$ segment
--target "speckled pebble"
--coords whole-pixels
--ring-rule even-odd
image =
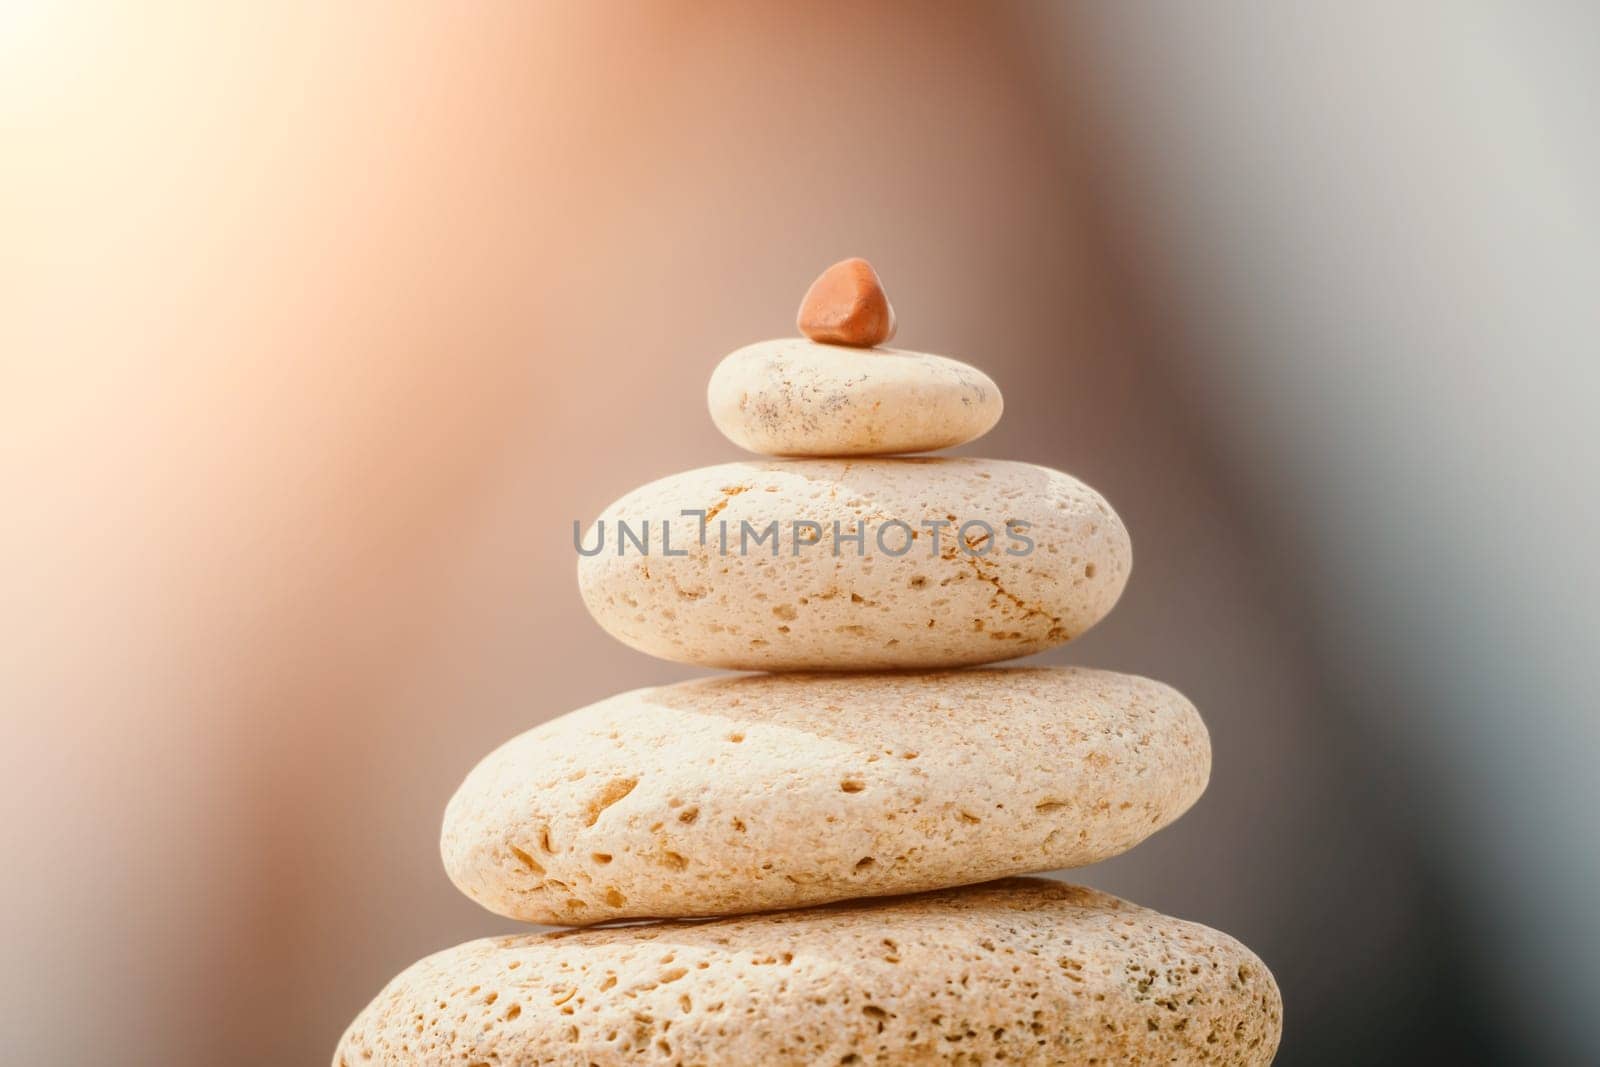
[[[580,924],[631,918],[730,914],[932,889],[1091,863],[1124,852],[1189,809],[1206,787],[1211,762],[1207,732],[1194,706],[1169,686],[1136,676],[1078,668],[993,668],[922,674],[725,676],[623,693],[545,723],[503,745],[474,768],[446,808],[441,850],[448,875],[468,896],[501,915],[529,921]]]
[[[862,349],[815,343],[800,337],[755,343],[728,355],[715,369],[708,388],[708,403],[713,421],[722,433],[742,448],[765,455],[836,456],[924,452],[953,447],[984,435],[1000,420],[1003,406],[1001,394],[994,382],[972,366],[942,356],[885,348]]]
[[[881,458],[868,460],[772,460],[731,463],[671,475],[628,494],[605,510],[578,542],[591,554],[578,560],[579,586],[590,613],[612,636],[637,649],[670,660],[713,667],[756,670],[832,670],[947,667],[999,661],[1042,651],[1079,635],[1111,611],[1128,578],[1132,551],[1122,522],[1098,493],[1066,474],[1026,463],[968,458]],[[641,527],[647,529],[647,555],[635,544]],[[636,540],[622,538],[618,520],[627,523]]]
[[[1039,879],[1017,879],[964,890],[695,924],[672,923],[482,939],[427,957],[395,978],[353,1022],[334,1053],[333,1067],[568,1067],[653,1063],[665,1067],[797,1067],[1015,1064],[1024,1067],[1101,1064],[1256,1065],[1270,1063],[1282,1033],[1282,1000],[1268,968],[1240,942],[1205,926],[1169,917],[1093,890]]]

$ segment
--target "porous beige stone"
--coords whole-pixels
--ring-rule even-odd
[[[981,437],[999,421],[1003,406],[1000,390],[986,375],[967,364],[941,356],[887,348],[862,349],[815,343],[801,337],[749,344],[724,358],[712,374],[707,392],[711,418],[722,433],[740,447],[765,455],[834,456],[923,452],[952,447]]]
[[[612,635],[635,648],[677,662],[749,670],[831,670],[946,667],[992,662],[1039,652],[1081,634],[1111,610],[1128,579],[1132,550],[1123,523],[1097,492],[1064,473],[1026,463],[972,458],[750,460],[687,471],[648,484],[613,503],[583,535],[578,571],[581,593],[592,616]]]
[[[958,891],[692,924],[670,923],[484,939],[431,955],[397,976],[351,1024],[333,1057],[333,1067],[545,1067],[649,1063],[679,1067],[810,1067],[818,1065],[1255,1065],[1270,1063],[1281,1035],[1282,1001],[1270,971],[1247,948],[1225,934],[1079,887],[1038,879],[1017,879]]]
[[[1208,735],[1194,707],[1176,690],[1145,678],[1082,668],[991,668],[921,674],[725,676],[624,693],[539,725],[493,752],[473,770],[447,806],[440,849],[450,878],[468,896],[501,915],[528,921],[579,925],[628,918],[730,914],[945,887],[1091,863],[1125,851],[1182,814],[1204,791],[1211,767]]]

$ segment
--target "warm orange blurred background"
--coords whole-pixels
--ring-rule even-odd
[[[794,306],[817,271],[848,254],[872,259],[896,303],[902,345],[972,360],[1006,391],[1006,419],[970,452],[1055,465],[1102,489],[1129,524],[1138,562],[1122,606],[1099,630],[1042,660],[1129,669],[1174,683],[1197,702],[1213,731],[1214,782],[1195,811],[1130,855],[1072,876],[1241,937],[1274,968],[1288,1004],[1282,1063],[1577,1062],[1600,1055],[1588,1013],[1600,978],[1595,707],[1597,278],[1596,15],[1578,5],[1413,5],[521,4],[52,5],[0,0],[0,472],[5,490],[0,634],[5,935],[0,1060],[9,1063],[324,1063],[345,1024],[395,971],[428,951],[506,927],[448,885],[436,854],[443,803],[473,762],[516,731],[615,691],[693,674],[622,648],[588,620],[576,591],[570,525],[647,479],[735,457],[705,413],[706,376],[731,348],[791,330]]]

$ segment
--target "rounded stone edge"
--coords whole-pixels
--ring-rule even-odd
[[[1088,980],[1096,1006],[1081,1014],[1060,1013],[1068,1028],[1066,1047],[1011,1059],[1019,1064],[1126,1062],[1160,1051],[1163,1063],[1268,1065],[1281,1042],[1284,1005],[1275,977],[1260,956],[1233,936],[1203,924],[1166,915],[1095,890],[1047,879],[1013,878],[958,890],[692,923],[661,923],[483,938],[427,955],[392,978],[346,1028],[332,1056],[332,1067],[413,1067],[485,1061],[516,1067],[573,1062],[628,1063],[629,1049],[591,1048],[573,1061],[576,1027],[565,1026],[563,1006],[576,992],[603,993],[614,987],[621,989],[636,1022],[642,1010],[651,1021],[644,1048],[663,1020],[645,1009],[652,1005],[631,999],[630,989],[653,1001],[702,991],[693,981],[674,986],[677,978],[701,973],[707,963],[700,953],[710,941],[727,957],[710,965],[736,972],[741,966],[760,974],[762,963],[786,964],[787,960],[761,956],[762,935],[781,943],[786,927],[856,918],[892,954],[941,955],[954,946],[907,940],[897,924],[903,917],[912,931],[918,918],[943,911],[950,922],[964,911],[983,907],[982,897],[1011,894],[1019,903],[1008,910],[1031,915],[1057,904],[1094,908],[1128,932],[1119,937],[1151,935],[1162,953],[1141,960],[1136,946],[1122,960],[1108,955],[1101,968],[1085,969],[1088,960],[1061,959],[1061,990],[1070,991]],[[572,982],[521,986],[511,994],[482,982],[470,984],[452,971],[475,955],[522,953],[569,938],[592,938],[594,952],[603,953],[611,943],[634,939],[640,969],[673,964],[672,951],[690,950],[687,967],[665,971],[653,982],[648,975],[602,981],[593,989],[580,989],[581,977],[566,967],[556,968]],[[1225,970],[1198,992],[1212,997],[1211,1012],[1195,1011],[1194,1019],[1209,1019],[1209,1029],[1184,1033],[1194,999],[1162,994],[1166,988],[1185,988],[1186,977],[1171,965],[1173,948],[1202,956],[1221,955]],[[939,1046],[937,1035],[922,1045],[853,1056],[854,1050],[826,1061],[868,1064],[965,1063],[962,1045]],[[733,1047],[779,1011],[789,994],[784,985],[764,1016],[759,1013],[738,1030],[719,1039]],[[792,1049],[775,1059],[763,1048],[763,1062],[788,1065],[813,1062]],[[687,1061],[669,1051],[664,1062],[714,1064],[702,1051]],[[1167,1030],[1167,1048],[1151,1049],[1149,1034]],[[372,1044],[395,1040],[401,1048],[373,1055]],[[472,1013],[494,1011],[484,1025],[467,1026]],[[1089,930],[1082,940],[1108,942],[1110,935]],[[517,960],[506,973],[531,961],[530,981],[538,971],[538,961]],[[526,995],[554,997],[549,1005],[524,1001]],[[803,1015],[834,1007],[812,1008],[809,999],[797,1012]],[[908,1004],[918,1002],[914,989],[900,989]],[[752,942],[748,960],[742,954],[741,936]],[[1060,1054],[1074,1047],[1084,1050],[1081,1057]],[[1151,965],[1166,961],[1170,974]],[[731,1051],[748,1054],[754,1050],[744,1046]],[[762,986],[756,997],[776,991]],[[1094,996],[1092,984],[1107,986]],[[1028,896],[1039,898],[1025,910]],[[977,903],[966,909],[962,897]],[[556,1040],[565,1031],[565,1048]],[[659,957],[655,944],[669,952]],[[861,991],[867,980],[849,988]]]
[[[572,710],[511,737],[480,759],[462,780],[448,802],[440,832],[440,856],[449,880],[467,897],[493,913],[516,921],[572,926],[659,919],[690,919],[737,913],[822,906],[852,899],[880,899],[908,893],[936,892],[992,880],[1081,867],[1121,855],[1177,822],[1202,798],[1209,784],[1213,755],[1209,730],[1193,701],[1173,686],[1142,675],[1080,666],[993,667],[919,672],[862,672],[863,677],[901,681],[989,675],[1055,676],[1066,686],[1111,684],[1120,690],[1112,700],[1097,698],[1106,717],[1144,703],[1164,708],[1162,732],[1190,732],[1193,736],[1188,745],[1167,749],[1170,774],[1155,792],[1126,790],[1124,799],[1159,806],[1159,816],[1114,848],[1072,846],[1073,827],[1098,836],[1108,833],[1097,812],[1091,820],[1058,827],[1043,840],[1045,852],[1029,860],[992,858],[959,875],[938,866],[885,882],[862,883],[843,865],[826,874],[796,871],[793,887],[774,877],[737,902],[706,900],[670,909],[637,897],[636,866],[619,866],[619,899],[571,892],[571,887],[588,884],[589,870],[575,858],[597,852],[633,854],[626,837],[590,838],[577,846],[566,840],[583,806],[576,802],[485,819],[485,798],[506,793],[505,771],[527,765],[523,756],[533,735],[581,722],[585,712],[600,716],[601,722],[582,735],[595,742],[607,717],[678,713],[685,696],[701,688],[814,681],[827,685],[850,685],[850,675],[825,672],[708,676],[621,692]],[[625,799],[645,778],[633,767],[584,766],[585,779],[628,783]],[[678,862],[718,870],[717,850],[698,840],[671,844],[685,854]],[[952,810],[923,817],[954,834]],[[1001,705],[1015,694],[1001,682],[991,694]],[[725,802],[728,798],[700,795],[700,804]],[[1064,702],[1079,699],[1069,688],[1060,694]],[[549,844],[551,827],[558,830],[557,846]],[[744,855],[745,863],[776,858]],[[1053,851],[1049,845],[1058,833],[1065,835]],[[927,842],[908,838],[903,844],[919,847]],[[761,698],[782,703],[780,692]],[[754,813],[741,809],[735,814],[748,819]]]
[[[888,347],[856,348],[801,338],[774,338],[745,345],[724,356],[713,369],[706,387],[706,407],[714,426],[730,443],[758,457],[807,459],[888,457],[924,455],[973,443],[991,432],[1005,414],[1004,394],[991,376],[971,363],[938,354]],[[760,436],[747,432],[745,421],[728,410],[719,394],[732,388],[724,379],[737,372],[739,361],[764,348],[783,343],[841,352],[840,358],[908,357],[941,362],[954,372],[972,376],[976,380],[967,384],[993,396],[993,402],[955,434],[847,448],[818,445],[811,447],[781,447]]]

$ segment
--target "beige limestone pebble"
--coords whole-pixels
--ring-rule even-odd
[[[1015,879],[963,890],[692,924],[670,923],[491,938],[468,943],[426,958],[397,976],[351,1024],[333,1057],[333,1067],[424,1067],[660,1064],[678,1067],[810,1067],[814,1065],[1085,1065],[1089,1064],[1254,1065],[1270,1063],[1282,1032],[1282,1000],[1269,969],[1239,941],[1207,927],[1160,914],[1097,891],[1042,879]]]
[[[707,395],[712,420],[723,434],[740,447],[763,455],[834,456],[923,452],[952,447],[981,437],[998,422],[1003,408],[1000,390],[985,374],[966,364],[941,356],[887,348],[863,349],[816,343],[801,337],[750,344],[725,357],[712,374]]]
[[[1111,611],[1128,578],[1132,551],[1124,525],[1099,493],[1066,474],[1026,463],[970,458],[750,460],[688,471],[648,484],[613,503],[580,539],[585,552],[578,565],[579,586],[590,614],[612,635],[636,649],[673,661],[723,668],[758,670],[832,670],[951,667],[1004,660],[1042,651],[1079,635]],[[648,555],[620,532],[618,520],[648,535]],[[861,548],[845,539],[859,531],[865,542]]]
[[[503,745],[474,768],[447,807],[440,846],[448,875],[466,895],[498,914],[529,921],[580,925],[629,918],[730,914],[932,889],[1091,863],[1128,850],[1187,810],[1205,789],[1211,761],[1207,731],[1192,704],[1169,686],[1136,676],[1079,668],[992,668],[929,673],[723,676],[623,693],[545,723]]]

